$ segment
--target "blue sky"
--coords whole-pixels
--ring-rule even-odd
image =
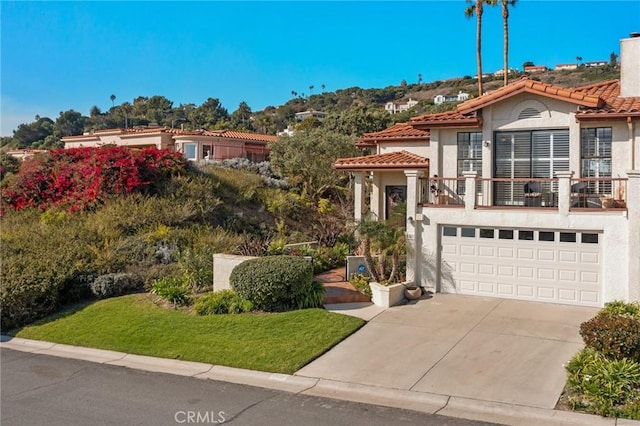
[[[420,72],[424,82],[475,74],[475,19],[464,19],[464,0],[447,1],[253,2],[1,2],[0,134],[9,136],[19,123],[32,122],[36,114],[54,119],[63,111],[73,109],[87,115],[94,104],[104,111],[111,107],[110,94],[116,94],[116,104],[142,96],[164,95],[175,103],[201,103],[210,97],[218,98],[231,113],[244,100],[255,112],[269,105],[279,106],[291,98],[291,91],[310,94],[309,85],[315,86],[313,93],[351,87],[376,88],[415,82]],[[551,67],[558,63],[575,62],[576,55],[586,60],[608,60],[611,52],[619,53],[619,40],[640,29],[640,1],[551,1],[519,0],[510,17],[510,66],[520,68],[525,60]],[[490,73],[502,67],[502,21],[499,7],[486,10],[483,23],[483,69]]]

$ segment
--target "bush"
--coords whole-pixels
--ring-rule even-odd
[[[369,297],[372,297],[372,293],[369,284],[371,281],[371,277],[360,274],[353,274],[349,277],[349,281],[354,287],[357,290],[361,293]]]
[[[269,256],[246,261],[235,267],[230,275],[230,283],[232,288],[242,297],[252,302],[256,309],[272,312],[291,310],[305,304],[305,300],[313,298],[309,293],[316,293],[318,289],[314,289],[312,264],[302,258],[290,256]]]
[[[586,345],[599,352],[607,358],[614,359],[630,358],[636,361],[640,361],[640,320],[636,318],[625,315],[613,315],[605,310],[601,310],[595,317],[588,321],[581,324],[580,329],[580,333]]]
[[[587,347],[574,356],[565,367],[568,374],[567,390],[568,394],[567,399],[572,408],[580,408],[592,413],[604,416],[624,417],[634,419],[640,419],[637,405],[640,400],[640,363],[628,359],[612,360],[606,358],[591,348]]]
[[[223,290],[221,291],[209,293],[197,299],[195,305],[195,309],[198,315],[227,314],[232,314],[250,312],[253,306],[251,302],[239,296],[238,294],[231,290]]]
[[[90,285],[92,293],[97,297],[101,299],[120,296],[139,289],[144,285],[140,277],[132,274],[120,273],[109,273],[111,274],[100,275]]]
[[[613,302],[605,303],[605,307],[601,310],[611,315],[620,315],[632,317],[640,320],[640,302],[634,302],[615,301]]]
[[[152,285],[151,293],[152,293],[165,300],[176,305],[183,305],[187,304],[189,300],[188,295],[188,291],[186,288],[182,279],[173,277],[167,277],[155,281]]]

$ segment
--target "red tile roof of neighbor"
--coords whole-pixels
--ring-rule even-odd
[[[384,130],[377,132],[363,134],[362,138],[356,141],[356,146],[364,147],[365,146],[373,146],[379,142],[387,142],[424,141],[429,141],[430,132],[427,130],[418,129],[407,123],[398,123]]]
[[[162,127],[152,127],[150,128],[138,128],[116,129],[97,130],[92,134],[86,135],[68,136],[64,138],[65,140],[77,138],[78,139],[90,137],[96,137],[100,134],[118,134],[123,136],[130,135],[145,134],[164,133],[171,134],[175,136],[193,136],[197,135],[227,138],[232,139],[241,139],[259,142],[275,142],[278,136],[229,130],[200,130],[188,131],[179,129]]]
[[[400,152],[393,152],[359,157],[343,158],[337,159],[333,166],[337,170],[357,171],[376,170],[384,169],[389,170],[420,169],[429,169],[429,159],[404,151]]]

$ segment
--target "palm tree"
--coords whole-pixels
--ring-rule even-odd
[[[310,95],[311,95],[314,88],[314,86],[312,85],[309,86]]]
[[[114,102],[116,98],[115,94],[111,94],[110,98],[112,102],[112,107],[114,106]]]
[[[509,6],[514,7],[517,1],[518,0],[501,0],[503,23],[503,28],[504,32],[503,36],[504,44],[504,86],[508,85],[508,74],[509,70],[508,63],[508,41],[509,37],[508,34],[508,30]]]
[[[421,84],[422,82],[422,74],[420,73],[418,73],[418,84]]]
[[[482,72],[481,40],[483,7],[484,4],[491,5],[495,5],[496,0],[465,0],[470,5],[464,10],[465,17],[470,18],[475,15],[477,17],[476,40],[477,67],[479,96],[483,95]]]
[[[322,84],[321,87],[323,93],[324,91],[326,86],[324,85],[326,84]]]

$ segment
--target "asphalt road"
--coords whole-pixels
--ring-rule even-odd
[[[367,425],[437,425],[462,426],[491,424],[411,411],[289,393],[256,387],[157,373],[153,373],[114,366],[2,349],[0,353],[1,375],[1,415],[0,422],[3,426],[18,425],[169,425],[210,424],[263,425]]]

